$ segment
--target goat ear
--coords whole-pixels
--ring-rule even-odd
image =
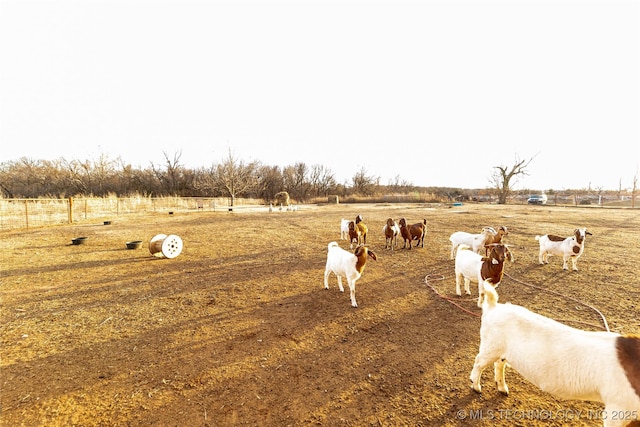
[[[377,258],[376,254],[372,251],[368,250],[368,254],[372,259],[377,261]]]

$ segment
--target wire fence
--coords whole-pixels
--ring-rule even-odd
[[[25,228],[73,223],[88,220],[108,221],[115,217],[132,214],[153,213],[165,213],[191,211],[225,211],[246,209],[250,206],[263,205],[263,200],[236,198],[232,206],[230,198],[176,197],[164,197],[160,198],[140,197],[118,198],[110,197],[108,198],[79,198],[57,199],[0,199],[0,229]]]

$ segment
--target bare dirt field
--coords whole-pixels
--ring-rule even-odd
[[[605,329],[601,312],[612,331],[640,334],[638,268],[640,261],[640,210],[620,209],[469,205],[455,207],[420,205],[355,205],[303,206],[296,212],[197,212],[108,218],[113,224],[89,223],[0,232],[1,257],[0,372],[1,425],[5,426],[597,426],[602,424],[601,404],[559,400],[537,389],[512,370],[507,371],[510,396],[497,392],[491,371],[484,371],[482,395],[471,390],[469,376],[479,344],[480,309],[476,308],[477,288],[472,286],[472,296],[456,297],[453,261],[449,259],[449,234],[458,230],[477,232],[485,225],[509,227],[507,239],[515,256],[499,289],[500,301],[516,303],[573,326],[591,330]],[[377,261],[370,260],[357,286],[358,309],[350,306],[349,295],[338,291],[336,277],[331,275],[329,291],[322,287],[327,244],[335,240],[345,249],[349,243],[340,240],[340,218],[352,218],[361,213],[369,229],[367,246],[377,254]],[[545,266],[538,265],[536,234],[554,233],[567,236],[582,225],[592,232],[576,271],[562,271],[558,256]],[[385,250],[382,228],[387,217],[406,217],[411,224],[427,218],[428,230],[425,248]],[[151,256],[147,242],[160,233],[178,235],[185,244],[180,255],[171,259]],[[126,250],[125,241],[144,240],[142,249]],[[71,238],[88,236],[86,245],[71,245]]]

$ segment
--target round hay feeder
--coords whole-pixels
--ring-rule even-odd
[[[158,234],[151,239],[149,243],[149,249],[151,254],[155,256],[163,256],[166,258],[176,258],[181,252],[183,247],[183,243],[180,237],[176,235],[172,235]]]
[[[290,202],[290,197],[288,193],[289,192],[283,191],[275,194],[274,196],[277,205],[289,206]]]

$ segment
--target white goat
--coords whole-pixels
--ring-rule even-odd
[[[339,247],[336,242],[330,242],[328,245],[327,259],[324,276],[324,287],[328,290],[328,278],[332,272],[337,276],[338,285],[341,292],[345,292],[342,283],[342,277],[346,278],[350,289],[350,296],[352,307],[357,307],[355,295],[355,286],[356,282],[361,276],[364,270],[368,257],[377,260],[376,254],[363,245],[356,246],[354,254]]]
[[[535,236],[535,239],[539,241],[539,264],[549,264],[548,257],[552,255],[558,255],[563,256],[563,270],[568,270],[568,260],[571,259],[572,263],[572,267],[574,271],[578,271],[577,265],[577,259],[581,256],[584,251],[584,244],[586,235],[593,235],[585,228],[578,228],[574,230],[574,235],[565,238],[555,235],[551,235]]]
[[[495,286],[499,285],[504,275],[504,265],[505,261],[514,261],[513,255],[506,245],[498,244],[493,244],[489,246],[490,250],[489,256],[483,256],[474,252],[467,245],[461,244],[456,252],[455,265],[456,294],[461,296],[461,283],[464,279],[465,294],[470,295],[470,282],[478,283],[478,297],[477,306],[481,308],[484,294],[483,282],[486,281]]]
[[[342,240],[349,240],[349,224],[350,220],[348,219],[341,219],[341,224],[340,228],[341,234],[340,233],[341,239]]]
[[[584,400],[604,403],[606,417],[603,422],[605,427],[622,426],[640,418],[640,336],[624,336],[616,333],[584,331],[570,327],[516,305],[497,303],[499,297],[492,285],[484,284],[485,296],[480,331],[481,342],[470,377],[474,391],[481,392],[481,376],[484,369],[494,363],[494,377],[499,391],[505,394],[509,392],[505,379],[505,369],[506,363],[540,389],[563,399]]]
[[[455,259],[456,251],[461,244],[467,245],[474,253],[480,253],[480,250],[484,247],[485,243],[489,238],[497,235],[497,232],[491,227],[484,227],[481,233],[476,234],[460,231],[452,233],[449,238],[451,245],[450,259]]]

